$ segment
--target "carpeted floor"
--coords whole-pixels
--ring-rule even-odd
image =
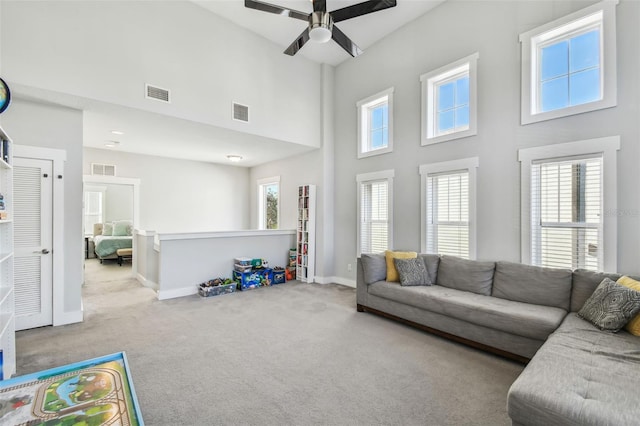
[[[60,327],[46,327],[17,333],[18,375],[119,351],[127,353],[144,420],[149,425],[255,424],[260,425],[356,424],[457,425],[507,425],[509,421],[506,411],[506,395],[509,387],[522,370],[522,365],[491,355],[355,309],[355,289],[334,285],[304,284],[297,282],[205,299],[195,296],[163,301],[156,300],[154,292],[127,278],[131,268],[106,265],[104,269],[89,261],[83,295],[85,314],[84,323]]]

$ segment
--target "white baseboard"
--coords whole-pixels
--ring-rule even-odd
[[[164,300],[168,299],[182,297],[197,294],[197,286],[190,286],[186,287],[168,290],[158,290],[158,300]]]
[[[53,326],[58,326],[70,324],[83,322],[83,310],[77,310],[79,311],[62,312],[54,316]]]
[[[340,277],[335,276],[327,277],[322,277],[316,276],[314,278],[315,282],[322,284],[326,284],[333,283],[349,287],[356,288],[356,281],[347,279]]]
[[[159,286],[158,284],[145,278],[145,277],[138,273],[137,272],[136,277],[137,281],[141,283],[144,286],[150,288],[154,290],[158,290]]]

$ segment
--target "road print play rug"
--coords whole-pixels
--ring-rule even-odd
[[[49,426],[58,425],[65,426],[69,425],[94,426],[104,425],[117,426],[143,426],[143,422],[131,378],[125,352],[110,355],[10,379],[0,382],[0,424],[27,426],[44,425]]]

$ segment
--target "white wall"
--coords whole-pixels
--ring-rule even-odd
[[[2,20],[0,24],[3,74],[9,82],[155,112],[309,146],[320,146],[320,86],[320,66],[302,57],[293,58],[282,54],[282,48],[188,1],[52,1],[2,2]],[[171,90],[171,104],[144,99],[145,82]],[[250,106],[250,123],[240,123],[231,119],[232,100]]]
[[[122,220],[128,220],[133,221],[133,185],[115,184],[105,184],[105,210],[104,222],[110,222]]]
[[[13,99],[11,106],[0,117],[3,127],[11,137],[15,144],[66,150],[67,158],[64,168],[64,260],[64,312],[75,314],[81,312],[81,290],[84,253],[82,219],[82,111],[46,104]]]
[[[479,156],[477,206],[477,253],[479,259],[520,261],[520,167],[516,154],[520,148],[614,135],[621,135],[621,149],[618,155],[618,229],[618,270],[627,273],[640,273],[640,264],[637,260],[640,247],[640,194],[637,190],[637,166],[640,155],[639,103],[640,2],[621,0],[617,7],[618,27],[618,107],[525,126],[520,125],[520,49],[518,38],[520,33],[593,3],[579,1],[571,2],[559,0],[543,2],[519,1],[449,1],[392,34],[357,58],[343,63],[336,69],[335,112],[336,127],[335,160],[336,171],[335,250],[336,275],[350,279],[355,279],[355,271],[347,272],[347,263],[355,263],[357,215],[356,206],[356,174],[394,168],[394,248],[420,251],[420,179],[417,168],[421,164]],[[420,75],[478,51],[478,136],[422,147],[420,143]],[[370,95],[394,86],[394,152],[358,160],[356,145],[356,102]]]
[[[195,161],[181,160],[89,148],[85,148],[83,166],[85,174],[90,174],[90,163],[115,164],[118,177],[140,178],[140,229],[152,230],[160,232],[191,232],[247,229],[249,225],[249,172],[247,168],[220,165]]]

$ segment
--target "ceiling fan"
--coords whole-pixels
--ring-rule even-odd
[[[326,0],[313,0],[313,12],[309,14],[291,9],[254,0],[245,0],[245,7],[307,21],[309,25],[302,33],[283,53],[292,56],[296,54],[310,39],[316,42],[324,43],[332,39],[354,58],[364,52],[340,30],[333,24],[349,19],[385,9],[396,6],[396,0],[377,0],[367,1],[328,12],[326,8]]]

